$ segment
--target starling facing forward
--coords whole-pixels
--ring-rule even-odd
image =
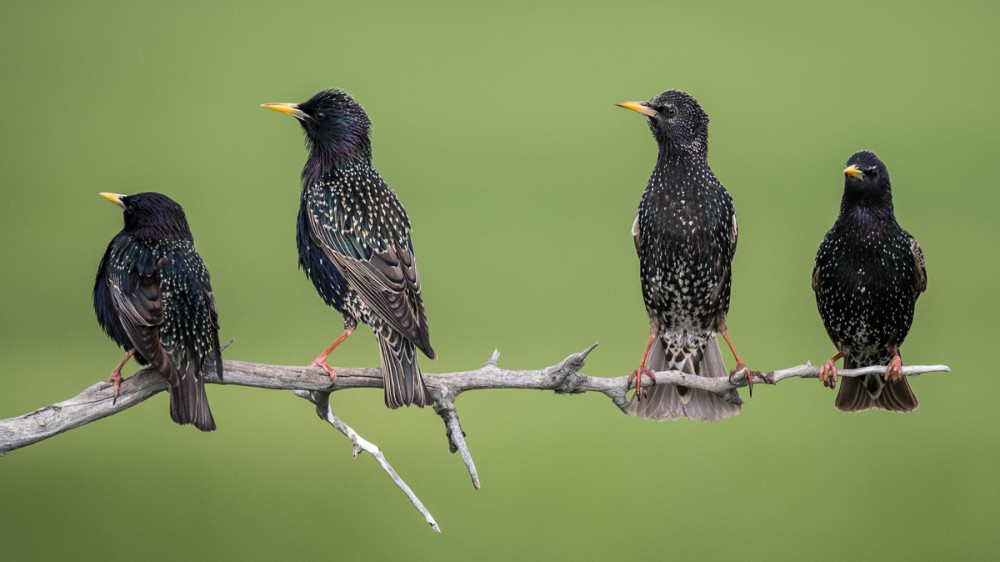
[[[632,230],[639,259],[642,290],[649,319],[650,337],[638,369],[632,373],[637,389],[630,402],[632,415],[659,421],[684,417],[705,421],[713,421],[738,414],[741,408],[707,391],[672,385],[656,385],[645,395],[639,387],[643,373],[653,378],[654,371],[675,370],[703,377],[722,377],[727,375],[715,333],[722,332],[737,361],[737,371],[745,368],[726,334],[726,317],[730,303],[731,265],[737,242],[737,221],[731,197],[714,175],[707,162],[708,117],[694,98],[682,91],[669,90],[645,102],[627,102],[616,105],[644,114],[659,148],[658,159],[641,200]]]
[[[889,176],[884,163],[872,152],[862,151],[850,156],[845,171],[845,186],[839,215],[833,227],[825,236],[817,253],[812,281],[819,311],[828,334],[839,352],[821,367],[820,378],[826,386],[835,387],[837,376],[835,361],[843,356],[845,369],[877,365],[888,365],[884,379],[878,375],[844,378],[834,405],[842,411],[861,411],[873,408],[902,412],[914,410],[919,403],[901,372],[902,365],[899,349],[911,326],[917,297],[926,289],[927,278],[922,250],[913,237],[898,224],[894,215]]]
[[[422,406],[434,403],[424,385],[417,361],[416,347],[433,360],[437,356],[431,346],[408,218],[394,191],[384,182],[373,166],[370,136],[371,123],[363,108],[344,91],[323,90],[302,104],[273,103],[262,106],[296,117],[305,131],[310,152],[302,174],[302,190],[297,232],[299,263],[325,302],[343,314],[345,332],[310,365],[325,368],[335,381],[336,373],[327,363],[327,356],[354,331],[359,320],[371,327],[379,343],[384,376],[385,402],[389,408],[412,405]]]
[[[121,369],[132,355],[142,365],[149,364],[163,375],[169,382],[171,418],[178,424],[192,424],[204,432],[216,429],[200,374],[203,362],[214,358],[216,371],[221,379],[223,371],[218,333],[219,321],[208,272],[198,253],[182,208],[170,198],[158,193],[141,193],[129,196],[110,193],[100,194],[124,210],[124,228],[111,241],[100,263],[93,295],[95,311],[102,328],[116,343],[127,351],[127,355],[113,371],[110,379],[117,397],[121,380]]]

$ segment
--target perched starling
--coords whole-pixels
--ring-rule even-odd
[[[309,155],[302,173],[302,191],[297,227],[298,262],[325,302],[343,315],[345,330],[311,365],[324,368],[335,382],[337,372],[327,364],[327,356],[353,332],[359,320],[371,327],[379,343],[383,370],[386,405],[390,408],[431,405],[433,401],[425,387],[417,361],[416,347],[432,359],[437,357],[429,342],[429,333],[407,215],[394,192],[373,167],[370,135],[371,123],[363,108],[345,92],[333,89],[321,91],[301,104],[272,103],[261,106],[295,116],[304,130],[309,148]]]
[[[223,372],[218,332],[219,321],[208,272],[196,249],[184,212],[176,202],[159,193],[141,193],[130,196],[110,193],[100,194],[124,210],[124,228],[112,239],[99,265],[93,296],[95,310],[101,327],[116,343],[127,351],[127,355],[113,371],[109,382],[114,382],[114,395],[118,395],[122,368],[133,355],[141,365],[149,364],[163,375],[169,382],[171,418],[178,424],[192,424],[202,431],[216,430],[200,372],[204,361],[214,360],[216,372],[221,379]]]
[[[845,377],[834,404],[842,411],[861,411],[873,408],[904,412],[914,410],[919,403],[901,372],[902,365],[899,349],[911,326],[917,297],[926,289],[927,277],[921,248],[912,236],[898,224],[894,215],[889,175],[883,162],[873,152],[861,151],[851,156],[846,165],[844,191],[839,215],[831,230],[825,236],[817,253],[812,279],[819,312],[829,336],[839,352],[821,367],[820,378],[830,388],[836,387],[837,373],[834,362],[843,356],[844,369],[887,364],[886,376]]]
[[[693,97],[683,91],[669,90],[646,102],[625,102],[616,105],[644,114],[659,148],[657,161],[639,205],[632,231],[639,260],[642,291],[649,319],[650,337],[638,368],[629,378],[635,380],[637,389],[629,404],[632,415],[659,421],[684,417],[705,421],[713,421],[738,414],[741,407],[706,391],[671,385],[656,385],[646,395],[639,387],[643,373],[653,378],[654,371],[675,370],[702,377],[723,377],[727,374],[715,333],[723,334],[737,361],[737,371],[746,368],[726,334],[726,317],[730,303],[731,263],[737,246],[737,221],[731,197],[714,175],[707,162],[708,116]]]

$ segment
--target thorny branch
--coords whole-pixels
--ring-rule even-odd
[[[605,378],[588,376],[580,372],[589,353],[596,347],[596,343],[581,352],[572,354],[556,365],[536,370],[509,370],[498,367],[499,353],[495,351],[489,361],[477,370],[440,374],[424,373],[425,384],[436,403],[433,409],[445,422],[450,451],[459,452],[477,490],[480,486],[479,477],[458,418],[455,401],[461,393],[471,390],[496,389],[522,389],[551,390],[559,394],[598,392],[605,394],[623,412],[628,413],[628,376]],[[353,455],[365,450],[372,455],[435,530],[439,529],[431,514],[388,463],[380,449],[363,438],[333,414],[329,399],[329,393],[354,388],[379,388],[383,386],[381,368],[336,367],[339,377],[331,389],[329,375],[321,368],[271,365],[225,360],[223,381],[218,378],[212,365],[207,364],[203,375],[207,383],[289,390],[315,403],[317,415],[353,441]],[[166,389],[167,381],[154,370],[144,369],[123,381],[117,400],[113,400],[111,384],[103,381],[89,386],[75,397],[14,418],[0,420],[0,455],[125,410]],[[656,384],[679,384],[712,392],[730,400],[738,400],[737,389],[748,385],[747,373],[743,370],[731,378],[705,378],[674,371],[656,372]],[[789,378],[818,378],[819,367],[807,364],[755,375],[753,382],[775,384]],[[951,372],[946,365],[915,366],[903,366],[903,375],[910,376],[931,372]],[[876,366],[857,369],[838,370],[840,378],[885,372],[885,367]],[[644,378],[641,386],[653,386],[652,382]]]

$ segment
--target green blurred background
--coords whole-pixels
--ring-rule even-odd
[[[768,370],[824,360],[835,352],[822,329],[809,283],[815,249],[838,212],[844,161],[857,149],[874,149],[888,165],[895,187],[897,217],[923,244],[930,281],[903,352],[906,364],[949,363],[954,372],[912,379],[922,407],[912,415],[840,414],[818,381],[793,380],[758,391],[739,417],[719,423],[652,423],[623,416],[604,396],[485,390],[463,395],[457,404],[484,487],[474,491],[459,457],[449,454],[441,421],[430,409],[387,412],[379,389],[334,395],[337,414],[381,448],[439,521],[444,534],[433,533],[368,455],[351,460],[349,442],[316,418],[310,405],[288,393],[213,385],[208,391],[220,430],[208,435],[169,422],[167,396],[0,458],[0,525],[5,559],[437,558],[543,558],[996,559],[1000,554],[995,363],[998,206],[996,171],[1000,53],[996,3],[846,2],[819,4],[725,2],[434,4],[366,2],[128,3],[0,2],[0,179],[0,354],[4,360],[0,419],[67,398],[106,376],[122,355],[96,324],[90,298],[97,262],[121,223],[120,212],[96,193],[162,191],[183,204],[215,286],[229,358],[278,364],[306,364],[341,331],[341,317],[325,307],[296,265],[294,227],[305,148],[295,120],[257,107],[262,102],[301,102],[323,87],[342,87],[359,99],[373,119],[375,164],[399,194],[412,219],[437,362],[422,360],[428,373],[475,369],[498,347],[504,368],[542,368],[599,341],[584,370],[589,375],[624,376],[640,359],[647,331],[629,227],[656,154],[643,118],[612,103],[648,99],[668,87],[690,91],[712,117],[710,164],[737,201],[740,232],[729,331],[751,367]],[[331,358],[331,365],[377,366],[377,348],[369,331],[361,330]]]

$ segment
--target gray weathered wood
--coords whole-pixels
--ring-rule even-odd
[[[605,394],[623,412],[628,413],[627,393],[630,389],[627,375],[609,378],[588,376],[580,372],[595,344],[581,352],[572,354],[556,365],[534,370],[514,370],[499,368],[497,351],[482,367],[475,370],[441,374],[424,373],[424,381],[435,402],[434,410],[444,421],[451,451],[458,452],[466,465],[475,488],[480,489],[480,481],[459,421],[455,401],[460,394],[469,390],[508,389],[550,390],[562,394],[597,392]],[[219,380],[212,365],[207,365],[203,375],[207,383],[245,386],[290,391],[315,403],[318,416],[352,440],[354,456],[363,451],[368,451],[435,530],[440,531],[431,514],[389,464],[377,446],[365,440],[334,414],[329,402],[329,393],[356,388],[381,388],[383,384],[381,369],[337,367],[338,376],[335,386],[331,387],[329,375],[321,368],[271,365],[228,360],[223,363],[224,379]],[[11,450],[21,448],[127,409],[166,389],[166,380],[156,371],[145,369],[122,381],[119,396],[114,400],[111,383],[99,382],[88,387],[75,397],[14,418],[0,420],[0,456]],[[730,400],[738,400],[737,389],[748,385],[747,371],[742,371],[729,378],[703,378],[674,371],[656,372],[656,384],[679,384],[712,392]],[[754,382],[774,384],[789,378],[818,378],[819,367],[806,364],[755,375]],[[950,372],[946,365],[903,366],[903,375],[910,376],[931,372]],[[885,366],[837,371],[840,377],[885,373]],[[647,378],[642,378],[642,387],[653,386]]]

